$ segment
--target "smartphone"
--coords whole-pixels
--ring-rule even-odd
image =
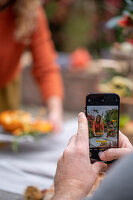
[[[86,103],[85,110],[88,122],[89,138],[90,158],[92,163],[98,161],[100,161],[99,154],[104,151],[110,148],[118,148],[119,144],[119,118],[120,102],[120,98],[117,94],[113,93],[91,93],[86,96]],[[113,161],[109,162],[111,161],[107,162],[107,163],[111,163]]]

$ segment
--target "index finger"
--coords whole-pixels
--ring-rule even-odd
[[[80,114],[79,112],[78,119],[78,130],[77,135],[83,135],[85,138],[87,136],[88,138],[88,124],[87,119],[84,113],[82,111]]]
[[[80,113],[78,116],[78,128],[77,137],[77,141],[78,145],[82,145],[82,149],[84,147],[88,149],[89,151],[89,144],[88,129],[88,124],[87,119],[84,113]]]

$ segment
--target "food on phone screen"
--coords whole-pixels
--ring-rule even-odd
[[[106,148],[117,147],[117,139],[118,121],[118,106],[116,105],[110,106],[106,106],[102,105],[104,106],[87,106],[87,114],[89,129],[89,138],[90,148],[95,148],[104,147]]]

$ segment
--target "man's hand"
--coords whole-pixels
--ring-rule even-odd
[[[103,152],[99,155],[101,160],[106,161],[111,161],[115,159],[118,159],[128,154],[133,151],[133,147],[129,140],[125,135],[120,132],[119,133],[119,148],[111,148]]]
[[[93,164],[90,163],[89,152],[89,146],[88,129],[88,125],[87,120],[84,114],[85,113],[80,113],[78,117],[78,130],[77,134],[73,136],[70,140],[68,145],[65,150],[62,157],[59,159],[55,178],[55,195],[53,199],[56,200],[56,199],[60,200],[71,200],[69,199],[76,200],[81,199],[86,196],[92,187],[95,182],[97,176],[100,172],[101,171],[106,169],[106,164],[105,164],[101,162],[97,162]]]

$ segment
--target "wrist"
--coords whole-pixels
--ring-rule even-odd
[[[60,112],[58,111],[62,112],[63,109],[62,100],[60,97],[56,96],[52,97],[51,97],[47,100],[47,104],[49,112],[51,112],[55,111],[56,113],[56,111]]]
[[[69,199],[76,200],[82,200],[82,197],[81,197],[76,194],[68,192],[69,193],[64,192],[63,193],[59,193],[55,194],[53,198],[51,199],[54,200],[63,200],[61,199],[66,200],[71,200]]]
[[[71,183],[69,186],[65,185],[60,186],[60,188],[56,189],[55,190],[55,194],[52,200],[71,200],[69,199],[76,200],[81,200],[85,197],[88,192],[84,191],[84,188],[83,190],[82,185],[76,186],[74,186],[76,185]]]

